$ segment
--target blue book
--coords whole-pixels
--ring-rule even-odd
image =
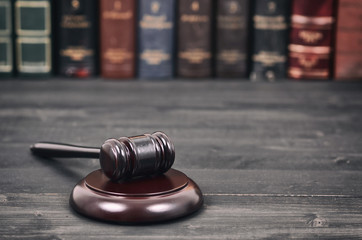
[[[138,32],[138,76],[141,78],[170,78],[173,76],[174,68],[174,40],[175,18],[175,14],[176,0],[139,0],[138,9],[139,7]]]

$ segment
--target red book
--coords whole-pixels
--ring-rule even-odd
[[[336,80],[351,79],[357,79],[362,80],[362,1],[358,0],[339,0],[337,11],[336,35],[335,58],[334,70],[335,68],[334,76]]]
[[[133,78],[135,75],[135,45],[136,41],[135,32],[135,0],[100,0],[100,50],[101,72],[101,76],[107,78]]]
[[[292,4],[291,30],[290,34],[289,57],[289,67],[288,71],[289,77],[297,79],[303,78],[306,79],[326,79],[330,78],[331,67],[332,57],[331,59],[332,47],[332,42],[333,36],[332,32],[334,20],[334,0],[294,0]]]

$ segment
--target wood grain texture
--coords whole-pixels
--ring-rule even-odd
[[[272,84],[230,81],[112,82],[96,80],[80,81],[55,79],[48,81],[34,81],[12,80],[0,82],[0,199],[0,239],[199,239],[308,239],[312,238],[331,239],[362,239],[362,131],[360,120],[362,116],[362,83],[309,83],[283,82]],[[129,136],[160,130],[168,134],[174,142],[176,149],[176,161],[173,167],[184,172],[198,184],[205,194],[205,204],[202,210],[193,216],[166,223],[147,226],[132,226],[107,224],[87,219],[73,212],[68,205],[69,195],[74,185],[83,177],[100,166],[97,159],[41,159],[30,154],[29,146],[36,141],[54,141],[92,146],[99,146],[109,137]]]

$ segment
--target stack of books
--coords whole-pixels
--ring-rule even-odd
[[[0,77],[37,77],[62,76],[85,78],[99,75],[103,78],[124,79],[223,78],[232,78],[273,81],[279,79],[310,79],[339,80],[362,79],[362,1],[350,0],[174,0],[64,0],[60,1],[42,0],[0,0]]]

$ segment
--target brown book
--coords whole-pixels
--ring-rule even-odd
[[[248,30],[249,0],[217,0],[216,39],[216,77],[246,77],[247,73],[247,66]]]
[[[179,77],[210,77],[212,74],[212,45],[211,40],[212,18],[211,20],[212,12],[212,0],[179,0],[178,15],[178,41],[177,64],[177,72]]]
[[[135,27],[136,14],[135,13],[136,5],[134,0],[100,0],[100,50],[101,72],[101,76],[107,78],[133,78],[135,75],[135,48],[136,44]]]
[[[336,38],[335,53],[334,76],[336,80],[351,79],[357,79],[362,80],[362,1],[358,0],[339,0],[337,11]]]
[[[334,0],[294,0],[292,4],[291,30],[290,34],[289,57],[289,70],[288,68],[289,77],[299,79],[299,78],[310,79],[326,79],[330,78],[331,66],[332,60],[331,56],[332,50],[332,31],[334,20]]]

